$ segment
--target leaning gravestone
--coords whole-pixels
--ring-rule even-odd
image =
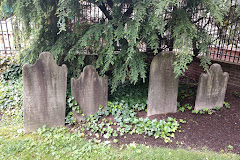
[[[200,76],[200,78],[197,93],[195,105],[195,110],[201,110],[204,108],[212,109],[218,106],[222,107],[225,96],[229,74],[226,72],[223,73],[221,66],[218,64],[214,64],[210,67],[209,74],[204,74],[203,72]]]
[[[108,79],[106,76],[102,77],[99,76],[96,70],[93,66],[89,65],[83,69],[83,71],[80,76],[77,80],[73,78],[71,80],[71,91],[72,95],[77,102],[79,106],[79,108],[85,116],[88,116],[97,112],[98,112],[99,108],[100,105],[104,107],[107,107],[108,97]],[[73,112],[77,122],[81,121],[82,117],[81,115],[76,113],[77,112]]]
[[[67,67],[64,65],[61,67],[57,65],[53,58],[52,54],[44,52],[40,54],[39,58],[34,65],[31,66],[26,63],[23,67],[23,84],[24,92],[23,96],[24,116],[24,128],[25,132],[31,132],[35,131],[45,125],[48,127],[53,127],[64,126],[65,122],[66,95],[67,81]]]
[[[155,115],[156,114],[160,114],[173,113],[177,111],[177,102],[178,88],[178,84],[179,78],[175,75],[173,71],[174,71],[173,63],[175,59],[175,53],[173,52],[162,52],[153,58],[150,68],[150,76],[148,94],[148,99],[147,116]]]

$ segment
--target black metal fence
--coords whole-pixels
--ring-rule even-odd
[[[208,14],[206,17],[202,18],[202,13],[204,13],[204,9],[200,9],[202,8],[206,8],[202,6],[201,5],[195,15],[194,20],[200,20],[195,24],[200,28],[204,28],[206,32],[210,35],[211,39],[211,44],[209,47],[210,58],[212,59],[231,62],[236,63],[240,63],[240,36],[239,38],[240,30],[240,17],[237,15],[236,10],[240,3],[240,0],[233,0],[229,1],[231,6],[229,11],[227,15],[225,16],[223,20],[223,24],[218,23],[215,19]]]
[[[224,20],[223,24],[220,24],[216,23],[214,19],[213,19],[209,16],[208,20],[210,25],[208,25],[206,29],[211,36],[212,38],[212,44],[210,47],[210,57],[217,60],[226,61],[240,64],[240,17],[237,15],[236,10],[240,3],[240,0],[231,0],[231,7],[228,13],[228,15],[224,17]]]

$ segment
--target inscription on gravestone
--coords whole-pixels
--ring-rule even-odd
[[[107,107],[108,95],[108,79],[105,75],[103,78],[99,76],[96,70],[93,66],[89,65],[83,69],[83,71],[80,76],[77,80],[73,78],[71,80],[71,91],[72,95],[78,103],[79,107],[84,115],[88,116],[95,113],[99,111],[99,106],[102,105],[103,107]],[[77,122],[81,121],[82,117],[82,116],[73,112]]]
[[[222,107],[225,96],[229,74],[226,72],[223,73],[221,66],[218,64],[214,64],[210,67],[209,74],[202,73],[200,76],[200,78],[197,93],[195,104],[195,110],[201,110],[204,108],[212,109],[218,106]]]
[[[53,56],[49,53],[45,52],[40,54],[39,58],[33,66],[26,64],[23,67],[23,87],[24,91],[23,95],[24,117],[24,128],[25,132],[33,132],[45,125],[48,127],[53,127],[64,126],[65,122],[66,95],[67,79],[67,67],[64,65],[60,67],[56,63],[53,58]]]
[[[178,84],[179,78],[176,78],[176,76],[173,71],[174,71],[173,63],[175,59],[175,53],[173,52],[161,52],[161,53],[154,57],[150,67],[150,76],[148,94],[147,116],[155,115],[156,114],[160,114],[173,113],[177,111],[177,102],[178,88]]]

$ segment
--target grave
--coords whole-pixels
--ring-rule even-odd
[[[221,66],[218,64],[216,63],[212,65],[209,70],[209,74],[207,73],[202,73],[200,76],[197,93],[195,104],[195,110],[202,110],[203,108],[212,109],[216,107],[217,106],[222,107],[225,96],[229,74],[226,72],[223,73]]]
[[[160,54],[156,55],[152,61],[150,68],[150,77],[149,82],[148,97],[147,116],[149,116],[159,114],[173,113],[177,111],[177,106],[178,86],[179,78],[175,75],[173,71],[174,71],[173,63],[175,59],[175,52],[171,52],[167,51],[169,52],[161,52]]]
[[[42,52],[39,57],[35,64],[31,65],[25,64],[23,67],[23,87],[24,91],[23,95],[24,117],[24,129],[26,133],[35,131],[45,125],[50,128],[51,127],[55,127],[64,126],[65,124],[66,97],[67,81],[67,67],[64,65],[59,67],[54,60],[53,55],[47,52]]]
[[[83,71],[77,80],[73,78],[71,80],[71,89],[72,95],[77,102],[81,111],[84,116],[88,116],[97,112],[98,112],[99,108],[100,105],[104,107],[107,107],[108,101],[108,80],[107,76],[101,77],[98,74],[96,70],[93,66],[89,65],[83,69]],[[82,117],[81,114],[77,114],[76,112],[73,112],[74,116],[75,117],[77,122],[81,121]]]

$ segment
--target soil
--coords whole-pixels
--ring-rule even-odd
[[[171,148],[179,148],[203,150],[206,149],[211,151],[222,152],[231,152],[235,153],[240,154],[240,88],[228,87],[226,94],[225,101],[229,103],[231,107],[230,109],[223,107],[218,111],[215,111],[211,114],[195,114],[190,111],[179,112],[166,114],[156,115],[149,117],[149,119],[165,119],[169,117],[186,120],[186,123],[181,123],[179,129],[175,134],[175,138],[172,138],[172,143],[165,143],[162,138],[155,139],[152,135],[151,137],[142,135],[134,134],[125,134],[124,136],[112,137],[108,139],[101,138],[102,141],[113,141],[113,139],[118,139],[117,145],[112,143],[114,145],[120,146],[123,144],[127,144],[131,143],[142,144],[150,146],[159,146]],[[146,111],[142,111],[137,113],[137,117],[146,117],[147,115]],[[192,99],[189,99],[189,103],[193,105],[195,100],[193,95]],[[112,116],[104,117],[110,120],[114,120]],[[95,136],[88,136],[89,139]],[[234,94],[237,90],[238,95]],[[195,84],[195,91],[197,86]],[[188,81],[187,83],[192,83]]]
[[[153,119],[155,118],[159,120],[164,118],[171,117],[178,119],[182,119],[187,121],[187,123],[179,125],[182,127],[179,129],[181,132],[177,131],[174,138],[171,143],[165,143],[161,138],[155,139],[154,137],[150,137],[136,134],[132,135],[126,135],[126,138],[122,137],[118,137],[119,142],[118,143],[122,144],[126,144],[134,142],[138,144],[143,144],[151,146],[162,146],[171,148],[175,148],[179,147],[189,149],[189,148],[196,149],[205,149],[219,152],[223,150],[227,151],[231,151],[235,153],[240,154],[240,104],[240,97],[236,97],[235,95],[231,94],[231,91],[228,91],[225,100],[230,103],[231,107],[230,109],[223,108],[219,111],[217,111],[210,115],[206,113],[202,115],[198,114],[194,114],[190,111],[180,112],[163,115],[155,115],[148,118]],[[140,117],[145,117],[147,116],[146,112],[141,112],[137,114]],[[232,149],[228,147],[230,145],[234,148]]]

